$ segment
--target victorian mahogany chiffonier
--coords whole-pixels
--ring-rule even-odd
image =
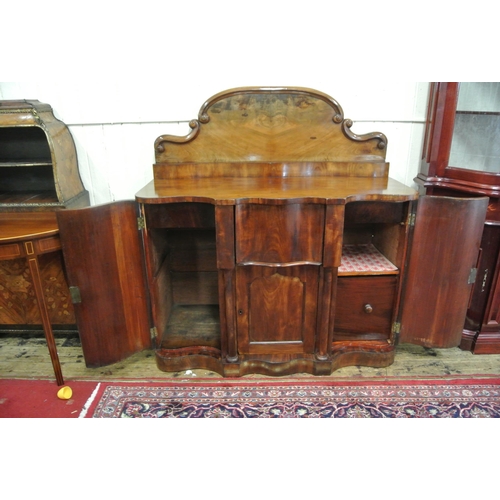
[[[10,101],[0,101],[0,331],[19,332],[43,329],[46,336],[58,383],[63,382],[52,333],[53,326],[57,325],[65,329],[76,329],[74,312],[64,274],[64,270],[55,212],[62,209],[89,206],[89,197],[81,182],[73,139],[66,125],[56,118],[50,106],[35,100],[29,101]]]
[[[154,179],[136,194],[137,199],[57,213],[69,284],[75,291],[75,311],[87,367],[100,366],[117,361],[141,349],[154,348],[158,368],[164,371],[204,368],[228,377],[249,374],[285,375],[300,372],[324,376],[345,365],[387,366],[393,362],[397,342],[411,342],[426,346],[458,347],[472,284],[488,198],[428,197],[390,178],[386,159],[387,139],[381,132],[356,136],[338,101],[310,88],[237,88],[219,93],[204,103],[187,136],[160,136],[155,143]]]
[[[482,229],[481,249],[477,266],[477,276],[463,327],[461,348],[477,354],[500,353],[500,170],[500,82],[436,82],[431,85],[429,101],[426,137],[420,172],[415,180],[426,194],[438,196],[455,196],[468,197],[487,196],[489,200],[486,219]]]

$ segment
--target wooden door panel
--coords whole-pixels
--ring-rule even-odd
[[[500,281],[498,278],[500,268],[497,257],[497,262],[492,267],[495,271],[493,278],[492,286],[490,290],[488,303],[487,305],[486,314],[484,318],[481,330],[498,332],[500,324]]]
[[[319,279],[319,266],[297,266],[285,268],[273,268],[261,266],[238,267],[236,276],[237,300],[238,348],[240,353],[294,353],[313,352],[317,317],[317,299]]]
[[[145,276],[143,268],[142,247],[138,230],[136,204],[132,201],[125,201],[95,207],[61,211],[57,213],[63,252],[69,287],[78,287],[81,300],[74,305],[75,314],[86,364],[91,368],[114,363],[134,353],[151,346]]]
[[[236,206],[236,263],[290,263],[294,262],[311,263],[323,263],[323,239],[325,212],[324,205],[318,204],[296,203],[277,205],[241,204]]]
[[[490,299],[495,296],[496,282],[495,269],[497,269],[500,246],[500,227],[496,225],[485,224],[482,237],[480,257],[478,263],[478,271],[466,317],[465,329],[471,331],[479,331],[493,319],[494,323],[499,323],[497,319],[494,319],[498,314],[498,307],[495,313],[488,305],[495,302]]]
[[[471,270],[476,266],[483,227],[489,198],[460,198],[425,196],[419,199],[415,225],[411,245],[410,258],[406,273],[401,325],[400,341],[413,343],[430,347],[457,347],[460,343],[472,285],[469,280]]]

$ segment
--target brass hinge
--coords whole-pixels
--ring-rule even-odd
[[[144,217],[141,216],[137,218],[138,228],[140,230],[146,229],[145,228],[145,221]]]
[[[416,218],[416,213],[411,213],[408,215],[408,219],[407,224],[411,227],[415,226]]]
[[[150,331],[151,345],[153,349],[154,349],[158,348],[160,343],[158,339],[158,334],[156,326],[149,329],[151,330]]]
[[[392,333],[395,334],[399,334],[401,329],[401,323],[399,322],[394,322],[392,326]]]
[[[477,268],[471,268],[468,280],[468,284],[474,284],[476,280],[477,274]]]
[[[82,302],[81,297],[81,295],[79,287],[75,286],[69,286],[69,290],[71,298],[71,300],[73,304],[78,304]]]
[[[152,339],[156,339],[157,335],[157,329],[156,327],[152,327],[150,330],[150,334]]]

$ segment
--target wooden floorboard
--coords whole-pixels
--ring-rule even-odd
[[[472,376],[477,377],[500,376],[500,355],[476,355],[458,348],[446,349],[430,349],[403,343],[397,349],[394,364],[385,368],[375,368],[354,366],[342,368],[334,372],[326,379],[356,379],[401,377],[410,378],[443,377],[455,378]],[[125,380],[150,380],[184,378],[208,378],[221,379],[221,375],[205,370],[197,370],[177,372],[162,372],[157,368],[153,351],[147,350],[136,354],[123,361],[101,368],[86,368],[79,340],[75,335],[57,335],[56,342],[65,382],[72,380],[95,380],[102,381]],[[55,378],[44,338],[31,336],[10,336],[0,335],[0,378],[47,379]],[[290,378],[315,378],[306,374],[297,374]],[[242,378],[266,378],[260,375],[250,375]]]

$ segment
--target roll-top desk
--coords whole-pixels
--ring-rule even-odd
[[[323,376],[344,365],[387,366],[393,362],[396,343],[404,341],[440,347],[458,346],[471,286],[470,275],[477,258],[481,226],[487,206],[487,199],[429,198],[418,201],[418,192],[390,178],[386,159],[387,139],[381,132],[357,136],[336,100],[320,92],[302,88],[239,88],[217,94],[204,104],[187,137],[161,136],[155,142],[154,180],[138,192],[135,200],[58,213],[69,283],[80,295],[75,307],[87,366],[99,366],[119,360],[134,351],[153,347],[160,370],[209,369],[228,377],[255,373],[282,376],[300,371]],[[457,245],[468,230],[467,246]],[[105,268],[96,256],[107,261]]]

